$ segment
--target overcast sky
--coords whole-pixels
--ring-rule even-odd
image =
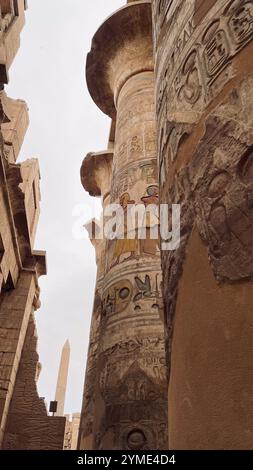
[[[89,96],[85,82],[85,57],[90,48],[92,36],[106,17],[125,4],[125,0],[28,0],[29,7],[26,13],[26,24],[21,37],[21,47],[10,71],[10,83],[6,89],[10,97],[24,99],[29,106],[30,124],[20,156],[19,161],[34,157],[39,159],[41,174],[41,214],[35,248],[47,250],[48,276],[40,279],[42,308],[36,313],[39,339],[39,351],[42,370],[39,386],[39,392],[48,402],[54,398],[61,349],[67,338],[71,345],[71,359],[65,411],[68,413],[80,411],[81,406],[82,393],[96,272],[94,249],[87,239],[77,239],[73,235],[73,224],[77,221],[78,206],[87,204],[87,218],[83,215],[83,221],[90,219],[89,206],[99,212],[99,203],[84,192],[80,182],[80,166],[85,155],[91,151],[98,151],[106,148],[110,124],[109,119],[101,113]]]

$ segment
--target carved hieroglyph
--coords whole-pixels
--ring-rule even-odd
[[[241,0],[223,0],[215,1],[213,8],[207,7],[204,18],[200,23],[195,0],[164,2],[153,1],[153,7],[155,31],[155,40],[157,45],[156,62],[156,73],[157,77],[156,86],[159,141],[159,154],[161,173],[161,181],[164,181],[166,169],[164,160],[164,156],[169,150],[171,161],[175,160],[180,142],[191,132],[193,123],[199,120],[203,111],[217,97],[224,87],[236,74],[233,60],[244,47],[252,40],[253,32],[253,6],[252,1]]]

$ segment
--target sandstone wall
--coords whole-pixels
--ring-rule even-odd
[[[37,375],[39,364],[36,350],[37,340],[33,313],[40,307],[38,278],[46,273],[46,253],[34,250],[34,242],[40,210],[40,190],[39,183],[40,177],[38,161],[33,159],[17,164],[16,162],[28,125],[27,105],[22,100],[13,100],[7,97],[4,91],[4,84],[8,82],[8,71],[19,47],[21,30],[24,24],[24,12],[26,5],[25,0],[0,0],[0,170],[0,448],[16,450],[31,449],[63,449],[65,418],[52,418],[48,416],[45,404],[39,397],[36,386]]]

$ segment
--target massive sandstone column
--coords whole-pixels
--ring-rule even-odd
[[[180,249],[174,252],[164,252],[162,256],[166,318],[168,363],[170,367],[169,402],[169,441],[172,449],[253,449],[252,369],[253,345],[252,313],[253,293],[253,213],[252,209],[253,183],[253,1],[234,0],[183,1],[153,0],[154,31],[156,54],[156,88],[159,143],[160,194],[162,203],[181,203],[182,236]]]
[[[99,323],[97,342],[96,363],[91,383],[86,380],[79,448],[108,449],[162,449],[167,447],[167,396],[164,343],[163,310],[161,295],[161,280],[159,242],[151,239],[141,240],[127,238],[105,241],[104,271],[99,286],[101,301],[98,305]],[[153,49],[151,23],[151,6],[149,1],[133,2],[119,10],[104,23],[95,35],[87,62],[87,82],[92,97],[97,105],[116,122],[110,202],[120,204],[125,212],[130,205],[141,204],[145,206],[158,203],[156,139],[154,99]],[[83,185],[90,191],[88,179]],[[88,357],[88,373],[91,362]],[[85,419],[90,424],[85,428]]]

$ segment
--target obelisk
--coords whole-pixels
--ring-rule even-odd
[[[55,400],[58,404],[57,409],[56,416],[64,416],[64,410],[66,390],[67,385],[69,365],[70,355],[70,345],[68,340],[67,340],[63,347],[61,357],[58,375],[56,390],[55,396]]]

